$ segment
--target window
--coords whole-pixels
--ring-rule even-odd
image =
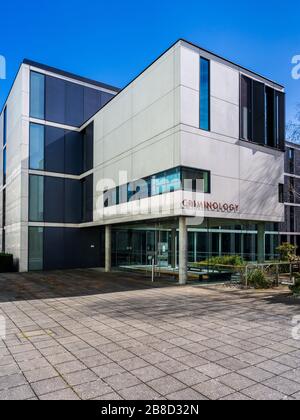
[[[261,82],[252,79],[244,75],[241,75],[240,92],[240,138],[246,140],[284,150],[285,138],[285,94],[270,87]]]
[[[288,166],[287,170],[289,173],[294,174],[295,170],[295,150],[292,148],[288,148]]]
[[[200,128],[209,131],[210,129],[210,62],[204,58],[200,58]]]
[[[188,168],[182,168],[182,184],[185,190],[189,190],[195,192],[199,192],[210,193],[210,173],[206,171],[202,171],[194,169]]]
[[[7,138],[7,107],[4,108],[3,119],[3,146],[6,146]]]
[[[3,150],[3,185],[7,184],[6,183],[7,167],[6,168],[7,163],[6,154],[6,146]]]
[[[252,140],[252,82],[249,78],[242,75],[241,78],[241,137],[245,140]]]
[[[30,169],[43,170],[44,168],[44,126],[30,123],[30,152],[29,161]]]
[[[284,184],[279,184],[279,203],[284,203]]]
[[[143,179],[135,181],[104,192],[104,207],[108,207],[111,205],[120,204],[140,199],[167,193],[177,191],[182,189],[207,193],[210,193],[210,172],[196,169],[181,167],[171,169]]]
[[[290,203],[294,203],[295,201],[295,182],[294,178],[290,177],[288,183],[289,181],[289,201]]]
[[[33,222],[38,222],[44,220],[44,177],[35,175],[30,175],[29,178],[29,220]]]
[[[45,76],[39,73],[31,72],[30,79],[30,116],[34,118],[40,119],[44,119],[45,115]]]
[[[38,270],[42,270],[43,268],[43,233],[43,228],[41,227],[29,227],[28,233],[29,249],[29,256],[28,269],[31,271]]]

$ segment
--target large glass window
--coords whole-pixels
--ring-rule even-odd
[[[45,76],[42,74],[34,72],[31,72],[30,79],[30,116],[34,118],[40,119],[44,119],[45,115]]]
[[[204,130],[210,130],[210,62],[202,57],[200,60],[200,128]]]
[[[42,270],[43,268],[43,228],[41,227],[29,227],[28,235],[29,247],[29,258],[28,269],[31,271],[38,270]]]
[[[33,222],[43,221],[44,217],[44,176],[30,175],[29,178],[29,220]]]
[[[140,199],[176,191],[183,189],[187,191],[210,193],[210,172],[201,170],[183,167],[177,167],[140,180],[134,181],[111,190],[105,191],[104,198],[104,207],[108,207],[115,204],[119,204]]]
[[[36,124],[30,124],[30,154],[29,161],[30,169],[43,170],[44,168],[44,126]]]
[[[252,79],[241,74],[240,105],[240,138],[246,140],[276,148],[284,149],[285,137],[285,94],[270,87],[261,82]]]

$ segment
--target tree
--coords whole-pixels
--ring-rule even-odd
[[[297,109],[296,114],[294,120],[289,122],[287,125],[287,132],[286,134],[287,140],[295,143],[300,144],[300,104],[298,104],[296,108]]]

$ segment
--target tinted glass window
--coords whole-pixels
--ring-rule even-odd
[[[200,128],[204,130],[210,130],[210,64],[208,60],[201,58],[200,61]]]
[[[101,107],[101,91],[96,90],[91,88],[85,87],[84,90],[84,121],[86,121],[96,113]]]
[[[64,195],[65,201],[65,223],[80,223],[82,219],[82,184],[80,180],[65,179],[65,191]]]
[[[28,268],[30,271],[37,270],[42,270],[43,268],[43,228],[41,227],[29,227],[28,233],[29,251],[29,257]]]
[[[66,84],[66,119],[65,124],[78,127],[83,123],[84,119],[84,114],[83,110],[84,102],[83,92],[84,90],[83,86],[68,82]]]
[[[60,223],[64,223],[64,205],[65,201],[64,194],[64,178],[51,177],[47,176],[45,178],[45,200],[44,198],[45,203],[44,220],[46,222]]]
[[[82,205],[83,211],[82,218],[83,222],[89,222],[93,220],[93,175],[91,175],[87,177],[82,181]]]
[[[94,124],[92,123],[85,128],[83,135],[83,172],[86,172],[93,168],[93,157],[94,141],[93,137],[94,129]]]
[[[82,133],[72,131],[68,131],[65,135],[65,168],[64,173],[78,175],[82,173],[83,153],[83,137]]]
[[[44,230],[44,270],[57,269],[61,269],[65,268],[64,235],[64,228],[45,227]]]
[[[46,120],[63,124],[65,124],[65,106],[66,108],[65,101],[65,86],[66,82],[58,78],[47,76],[46,79]]]
[[[265,142],[265,88],[264,84],[253,80],[253,142],[264,144]]]
[[[43,170],[44,168],[44,126],[36,124],[30,124],[30,150],[29,163],[30,169]]]
[[[44,110],[45,112],[45,79],[44,75],[35,72],[31,72],[30,79],[30,116],[34,118],[40,119],[44,119],[45,115]]]
[[[45,170],[52,172],[64,173],[65,149],[65,141],[64,137],[66,132],[62,129],[54,127],[46,126],[45,131]]]
[[[29,178],[29,220],[33,222],[44,221],[44,177],[35,175],[30,175]]]

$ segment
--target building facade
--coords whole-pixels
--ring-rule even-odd
[[[122,90],[74,76],[27,60],[22,64],[11,92],[1,114],[1,134],[3,138],[2,211],[2,249],[13,254],[21,271],[44,269],[105,266],[107,271],[113,266],[148,265],[154,257],[156,264],[178,269],[180,281],[185,282],[189,262],[203,260],[213,255],[238,254],[249,260],[262,260],[273,257],[280,238],[278,225],[284,222],[284,204],[285,94],[282,86],[238,65],[180,39],[126,87]]]
[[[300,255],[300,146],[296,144],[287,141],[286,144],[285,160],[284,189],[285,217],[284,223],[281,223],[279,227],[280,235],[280,243],[289,242],[297,247],[297,254]]]

